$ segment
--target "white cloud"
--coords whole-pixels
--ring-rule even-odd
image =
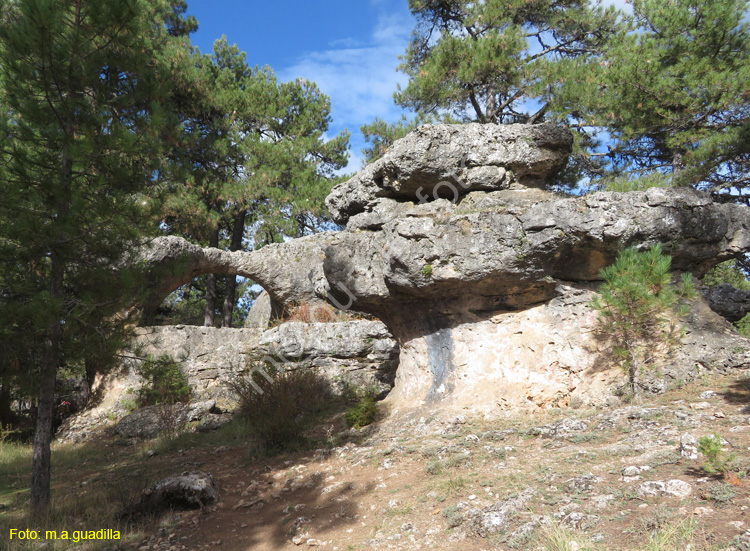
[[[398,56],[405,52],[414,22],[408,12],[394,14],[382,12],[369,37],[353,38],[333,43],[329,49],[305,53],[294,65],[278,71],[279,78],[285,81],[300,77],[314,81],[324,93],[331,97],[333,123],[330,130],[330,134],[336,134],[345,128],[351,132],[352,156],[346,171],[359,169],[361,162],[360,150],[365,145],[358,127],[371,122],[376,116],[388,121],[399,120],[402,110],[393,104],[393,94],[399,84],[406,85],[407,76],[395,70],[399,63]],[[380,6],[380,2],[373,0],[373,5]]]

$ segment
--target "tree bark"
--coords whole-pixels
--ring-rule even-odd
[[[214,325],[216,302],[216,275],[212,273],[207,274],[206,293],[206,300],[204,316],[204,326],[213,327]],[[209,246],[214,248],[218,247],[219,233],[219,228],[217,227],[210,237]]]
[[[34,517],[43,516],[49,508],[50,500],[51,466],[51,457],[50,444],[52,437],[55,401],[55,387],[63,325],[60,319],[55,319],[47,327],[41,365],[38,406],[33,443],[33,450],[31,488],[31,512]],[[65,269],[64,262],[54,250],[51,255],[51,273],[50,294],[53,301],[63,296],[64,273]]]
[[[226,282],[226,290],[223,307],[223,326],[228,328],[232,326],[233,313],[236,297],[236,275],[228,275]],[[241,249],[245,226],[246,210],[243,210],[237,214],[234,221],[230,246],[230,251],[237,251]]]
[[[0,428],[4,427],[12,423],[14,416],[11,405],[10,384],[6,381],[0,380]]]

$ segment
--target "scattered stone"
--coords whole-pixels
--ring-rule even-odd
[[[689,433],[684,433],[680,438],[680,453],[682,457],[692,460],[698,460],[698,442],[696,438]]]
[[[613,494],[607,494],[605,495],[592,496],[591,501],[597,509],[605,509],[609,507],[610,503],[616,499]]]
[[[717,392],[712,390],[702,392],[699,396],[699,399],[704,400],[710,399],[715,397],[717,396]]]
[[[578,511],[573,511],[560,519],[560,525],[567,528],[579,530],[584,530],[594,525],[600,518],[596,515],[588,515]]]
[[[542,436],[547,438],[560,439],[568,437],[574,432],[586,431],[588,427],[588,422],[582,420],[571,418],[566,418],[558,422],[530,429],[527,434],[538,436]]]
[[[512,519],[519,511],[523,509],[535,494],[534,488],[528,488],[518,495],[498,502],[484,509],[474,509],[468,512],[468,524],[470,531],[482,537],[498,533],[508,529],[509,524]]]
[[[218,500],[218,493],[214,485],[212,475],[201,471],[185,472],[180,475],[169,477],[158,482],[142,496],[141,505],[145,510],[156,511],[172,509],[188,509],[203,508],[214,503]]]
[[[638,476],[641,472],[640,468],[636,466],[629,466],[622,469],[622,476],[630,478]]]
[[[591,492],[594,488],[595,484],[602,480],[592,474],[588,474],[570,479],[567,483],[567,489],[571,492],[581,493],[582,492]]]
[[[196,428],[197,432],[208,432],[216,430],[229,423],[232,419],[231,415],[225,414],[206,413]]]
[[[692,486],[688,483],[681,480],[674,479],[667,481],[651,481],[642,483],[637,490],[640,496],[670,496],[683,498],[691,494],[692,490]]]
[[[188,414],[184,405],[179,403],[172,406],[158,405],[141,408],[121,419],[117,424],[115,431],[125,438],[152,438],[156,436],[167,428],[179,427],[188,421]]]
[[[253,509],[259,509],[264,507],[266,503],[262,498],[257,498],[253,499],[247,499],[249,500],[242,499],[232,508],[236,510],[240,508]]]

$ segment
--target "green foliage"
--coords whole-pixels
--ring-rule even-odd
[[[559,86],[554,108],[557,113],[572,114],[581,126],[604,130],[616,140],[602,159],[608,170],[668,173],[677,185],[691,184],[719,188],[740,188],[747,185],[750,156],[750,122],[747,99],[750,88],[750,24],[746,17],[750,3],[746,0],[715,0],[707,3],[690,0],[632,0],[633,14],[623,15],[624,26],[608,37],[604,49],[562,65],[558,77],[565,82]]]
[[[526,2],[450,0],[441,2],[410,0],[409,7],[418,22],[400,68],[410,79],[406,88],[395,93],[396,103],[420,113],[434,113],[447,111],[459,119],[483,122],[520,122],[540,120],[544,116],[552,87],[549,76],[560,60],[580,56],[600,47],[602,41],[616,23],[616,10],[602,9],[585,0],[565,0],[561,2]]]
[[[720,435],[714,434],[715,435],[705,436],[698,439],[698,450],[706,457],[706,462],[703,466],[704,471],[710,474],[727,474],[731,469],[731,465],[735,458],[735,454],[727,454],[723,449],[723,440]]]
[[[606,191],[619,192],[642,191],[655,187],[671,187],[671,181],[668,175],[657,173],[640,176],[627,175],[608,177],[603,177],[599,182],[599,186]]]
[[[375,398],[372,394],[366,394],[359,402],[347,410],[345,414],[345,420],[348,426],[358,429],[371,424],[376,420],[379,410]]]
[[[592,307],[597,311],[601,333],[611,342],[614,353],[627,373],[633,394],[637,396],[637,385],[639,372],[652,366],[655,360],[655,354],[659,348],[670,350],[678,341],[681,335],[676,321],[685,314],[683,302],[696,294],[689,274],[684,274],[677,286],[671,283],[671,258],[663,254],[660,246],[656,245],[643,253],[632,247],[619,253],[614,264],[601,270],[600,277],[604,281],[592,303]]]
[[[431,277],[431,276],[433,272],[433,266],[430,264],[425,264],[421,270],[421,274],[425,277]]]
[[[750,337],[750,314],[746,314],[742,319],[735,323],[735,328],[736,326],[738,332],[746,337]]]
[[[31,503],[35,513],[41,513],[49,506],[50,452],[55,380],[59,365],[84,366],[94,372],[112,364],[115,350],[123,346],[129,333],[125,317],[117,315],[142,287],[142,274],[129,256],[156,227],[148,223],[162,188],[155,186],[167,145],[163,139],[174,123],[168,99],[174,82],[173,61],[184,52],[184,35],[195,25],[182,17],[184,2],[164,0],[124,0],[115,2],[48,0],[0,0],[0,275],[0,374],[5,384],[36,386],[39,399],[32,479]]]
[[[315,229],[315,218],[325,215],[323,200],[336,182],[332,172],[346,164],[348,140],[346,132],[327,140],[323,137],[330,122],[330,101],[315,84],[304,79],[280,83],[270,67],[252,68],[247,65],[246,54],[223,38],[216,41],[211,55],[193,51],[181,75],[183,83],[174,98],[185,122],[177,138],[181,145],[172,150],[169,176],[175,188],[163,206],[161,215],[170,232],[182,234],[207,244],[216,231],[229,242],[237,231],[233,224],[240,215],[240,245],[246,228],[251,228],[250,242],[254,246],[281,241],[283,236],[298,236]]]
[[[713,286],[721,284],[728,284],[740,290],[750,290],[750,282],[736,260],[731,260],[720,263],[709,271],[702,279],[702,283],[707,286]]]
[[[449,528],[454,528],[461,525],[464,520],[463,516],[456,506],[448,506],[441,511],[441,514],[446,520]]]
[[[747,99],[750,88],[750,28],[746,15],[750,8],[749,0],[718,0],[706,3],[693,0],[633,0],[628,12],[582,0],[557,2],[451,1],[410,0],[409,8],[418,21],[400,67],[409,77],[408,85],[394,94],[396,103],[422,116],[448,113],[457,119],[489,123],[538,122],[547,119],[568,123],[574,130],[574,157],[558,181],[563,188],[574,188],[585,174],[584,185],[596,184],[597,179],[626,176],[626,180],[608,184],[623,189],[643,189],[636,177],[650,174],[663,182],[655,185],[693,185],[725,190],[746,188],[750,182],[750,114]],[[376,132],[388,137],[406,128],[403,120],[392,127],[382,122],[373,125]]]
[[[187,377],[178,364],[170,355],[164,354],[155,359],[152,354],[137,367],[138,374],[143,378],[144,382],[137,395],[137,402],[139,407],[161,404],[189,403],[192,391]]]
[[[704,497],[713,501],[720,505],[730,503],[733,498],[737,496],[737,492],[732,485],[722,482],[711,486],[703,493]]]
[[[323,411],[330,401],[330,388],[327,382],[311,369],[285,369],[277,366],[268,359],[251,359],[248,364],[250,368],[250,377],[239,379],[230,385],[235,394],[239,397],[239,410],[250,426],[264,451],[271,454],[298,448],[306,444],[305,432],[316,419],[316,415]]]

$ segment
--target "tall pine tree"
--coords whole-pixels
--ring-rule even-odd
[[[170,155],[170,193],[163,207],[163,221],[170,232],[178,233],[203,245],[228,247],[231,251],[241,249],[247,228],[251,244],[258,246],[318,230],[318,220],[325,216],[324,199],[335,182],[332,171],[345,165],[349,134],[343,133],[329,140],[324,139],[330,120],[330,101],[314,84],[303,79],[279,84],[271,68],[248,67],[245,54],[222,38],[216,42],[211,56],[193,52],[191,68],[182,75],[186,82],[175,91],[174,100],[181,115],[181,132]],[[219,303],[215,275],[205,277],[205,325],[215,325],[218,311],[225,327],[232,323],[236,281],[231,275],[225,281],[223,305]]]
[[[19,346],[5,346],[2,359],[33,373],[38,385],[38,409],[33,444],[31,495],[32,513],[42,514],[50,502],[50,456],[56,375],[60,366],[92,361],[99,363],[122,342],[123,322],[116,315],[124,295],[136,282],[134,271],[122,269],[129,249],[140,241],[148,219],[154,176],[159,173],[163,127],[171,120],[162,103],[172,79],[167,69],[183,55],[180,36],[192,23],[182,17],[184,2],[163,0],[120,0],[114,3],[89,0],[0,0],[0,160],[0,283],[0,335],[21,337]]]

